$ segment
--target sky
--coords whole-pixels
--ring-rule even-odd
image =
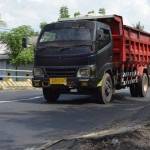
[[[124,24],[130,25],[131,26],[141,20],[141,24],[144,25],[146,31],[150,32],[150,0],[0,0],[0,10],[1,18],[7,22],[8,28],[16,27],[20,25],[24,25],[24,24],[32,26],[35,30],[39,30],[39,26],[40,22],[44,22],[45,21],[49,23],[57,20],[59,15],[59,10],[61,6],[67,6],[69,9],[71,16],[75,11],[80,11],[82,15],[86,15],[88,11],[95,10],[95,12],[98,12],[99,8],[105,8],[106,10],[106,14],[109,15],[115,14],[123,16],[124,22]]]

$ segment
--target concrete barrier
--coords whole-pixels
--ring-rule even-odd
[[[28,88],[32,88],[32,84],[31,79],[27,79],[22,81],[14,81],[14,80],[10,78],[8,78],[6,79],[2,80],[4,81],[0,81],[0,90],[9,89],[13,89]]]
[[[6,72],[7,75],[1,75],[0,78],[1,78],[0,83],[0,90],[7,89],[17,89],[24,88],[22,89],[27,88],[32,88],[32,84],[31,80],[32,76],[32,70],[22,70],[6,69],[0,69],[0,71]],[[21,76],[15,76],[11,75],[10,71],[11,72],[21,72],[25,74]],[[18,81],[16,81],[12,79],[16,79],[16,78],[20,80]]]

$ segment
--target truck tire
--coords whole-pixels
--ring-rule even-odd
[[[131,85],[130,86],[130,93],[132,97],[138,97],[139,96],[139,92],[138,85],[139,84],[135,83]]]
[[[113,86],[112,79],[109,73],[105,73],[102,80],[102,84],[99,88],[98,86],[97,92],[98,98],[98,102],[103,103],[101,104],[105,104],[110,103],[110,102],[112,98],[113,90]]]
[[[146,96],[148,89],[148,77],[146,73],[145,72],[139,81],[138,83],[138,87],[139,91],[138,89],[139,95],[141,97],[146,97]]]
[[[47,102],[48,103],[52,103],[56,102],[60,95],[60,93],[58,89],[48,88],[43,88],[43,95],[44,97]]]

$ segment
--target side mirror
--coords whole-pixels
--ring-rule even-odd
[[[28,41],[26,37],[22,38],[22,46],[23,48],[27,48],[28,43],[27,45],[28,42],[26,41]]]
[[[27,48],[31,46],[31,45],[36,46],[37,41],[38,37],[39,36],[34,36],[30,37],[24,37],[22,40],[22,46],[23,48]]]

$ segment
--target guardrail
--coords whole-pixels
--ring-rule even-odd
[[[25,78],[25,79],[27,78],[27,79],[32,78],[33,76],[29,75],[32,74],[32,70],[14,70],[14,69],[0,69],[0,73],[1,71],[5,71],[7,75],[0,75],[0,78]],[[26,74],[25,76],[20,76],[20,75],[17,75],[17,76],[12,76],[10,72],[15,72],[15,73],[17,72],[18,73],[18,72],[25,72]],[[29,73],[31,73],[29,74]]]
[[[32,87],[31,77],[32,79],[33,75],[32,77],[32,71],[30,70],[22,70],[6,69],[0,69],[0,73],[2,71],[4,75],[0,75],[1,80],[0,81],[0,89],[13,89]],[[14,71],[16,74],[21,73],[25,73],[25,75],[12,75],[10,74],[14,74]],[[18,80],[17,81],[15,80],[14,79],[14,78]]]

